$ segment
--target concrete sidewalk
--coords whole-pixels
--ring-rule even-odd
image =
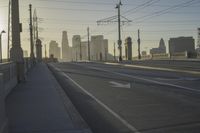
[[[80,116],[58,83],[45,64],[41,63],[36,65],[27,75],[27,81],[18,85],[8,96],[6,100],[6,109],[9,122],[9,129],[10,133],[91,133],[91,132],[87,125]]]

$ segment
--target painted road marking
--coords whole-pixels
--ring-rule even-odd
[[[121,88],[125,88],[130,89],[131,88],[131,84],[130,83],[126,84],[120,83],[113,81],[108,82],[110,83],[112,87]]]
[[[162,82],[149,79],[139,77],[130,75],[129,74],[125,74],[117,72],[107,71],[109,70],[104,70],[100,68],[94,67],[88,67],[88,68],[102,71],[112,73],[114,74],[123,76],[132,78],[145,81],[152,83],[156,83],[155,84],[168,86],[182,89],[196,92],[200,93],[200,90],[198,90],[191,88],[177,85],[173,84],[167,83]]]
[[[102,102],[89,92],[86,90],[75,81],[69,76],[63,72],[62,72],[63,76],[64,76],[68,79],[74,84],[78,87],[84,92],[88,95],[93,99],[104,108],[115,117],[119,120],[129,129],[135,133],[140,133],[138,130],[127,121],[124,119],[119,115],[115,112]],[[60,70],[61,69],[54,67],[56,66],[53,66],[55,69],[56,70],[60,72],[62,71]]]
[[[187,73],[196,75],[200,75],[200,72],[198,71],[183,70],[172,69],[170,68],[166,68],[152,67],[148,66],[134,65],[125,64],[113,63],[107,63],[109,62],[103,64],[113,65],[116,65],[128,67],[137,68],[141,68],[145,69],[156,70],[167,71],[176,72]]]

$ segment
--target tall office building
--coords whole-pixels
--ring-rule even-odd
[[[132,41],[131,37],[127,37],[125,40],[125,54],[126,60],[132,60]]]
[[[71,51],[69,45],[67,33],[67,31],[63,31],[62,36],[62,57],[63,61],[67,61],[71,60]]]
[[[61,53],[60,47],[59,47],[57,42],[55,41],[51,41],[49,45],[49,56],[50,58],[52,54],[54,57],[55,58],[60,59]]]
[[[80,54],[81,40],[81,36],[79,35],[74,35],[72,39],[72,60],[80,60]]]

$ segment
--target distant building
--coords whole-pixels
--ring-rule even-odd
[[[37,39],[36,42],[36,57],[37,61],[42,61],[42,41],[39,39]]]
[[[127,37],[125,40],[125,56],[126,60],[132,60],[132,41],[131,37]]]
[[[190,52],[195,52],[195,46],[193,37],[180,37],[176,38],[170,38],[169,43],[169,52],[170,54],[182,52],[187,52],[185,51]]]
[[[24,49],[23,54],[25,58],[30,57],[28,55],[28,51],[26,49],[25,51]]]
[[[70,61],[71,59],[71,47],[70,49],[68,39],[67,32],[68,31],[63,31],[62,36],[62,60],[66,61]]]
[[[142,51],[142,56],[146,56],[147,54],[147,52],[146,51]]]
[[[200,48],[200,28],[198,28],[198,34],[197,43],[197,47]]]
[[[113,61],[114,60],[114,56],[110,53],[108,53],[107,56],[107,61]]]
[[[103,42],[103,50],[102,51],[104,52],[102,52],[104,56],[104,60],[108,60],[108,39],[104,39]]]
[[[61,50],[60,47],[59,47],[57,42],[55,41],[51,41],[49,45],[49,57],[53,55],[54,58],[60,59],[61,54]]]
[[[150,50],[150,54],[159,54],[166,53],[166,48],[165,43],[162,37],[159,43],[159,47],[157,48],[153,48]]]
[[[72,60],[80,60],[80,52],[81,40],[81,36],[79,35],[74,35],[72,39]]]
[[[97,36],[92,36],[91,38],[90,49],[91,51],[90,52],[91,60],[107,60],[108,56],[108,40],[106,39],[104,39],[103,35],[95,35]]]
[[[200,53],[200,48],[197,48],[196,51],[199,55]]]
[[[83,41],[85,42],[81,42],[81,48],[82,56],[82,60],[87,60],[88,58],[88,41]]]

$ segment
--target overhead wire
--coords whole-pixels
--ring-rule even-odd
[[[192,4],[195,4],[193,2],[197,0],[189,0],[191,1],[184,2],[180,4],[175,5],[165,9],[158,11],[154,12],[150,14],[145,15],[137,18],[133,19],[133,23],[134,23],[139,20],[142,20],[137,23],[140,23],[145,20],[155,17],[160,16],[164,14],[168,14],[167,13],[172,11],[173,10],[177,10],[177,9],[189,6]]]

